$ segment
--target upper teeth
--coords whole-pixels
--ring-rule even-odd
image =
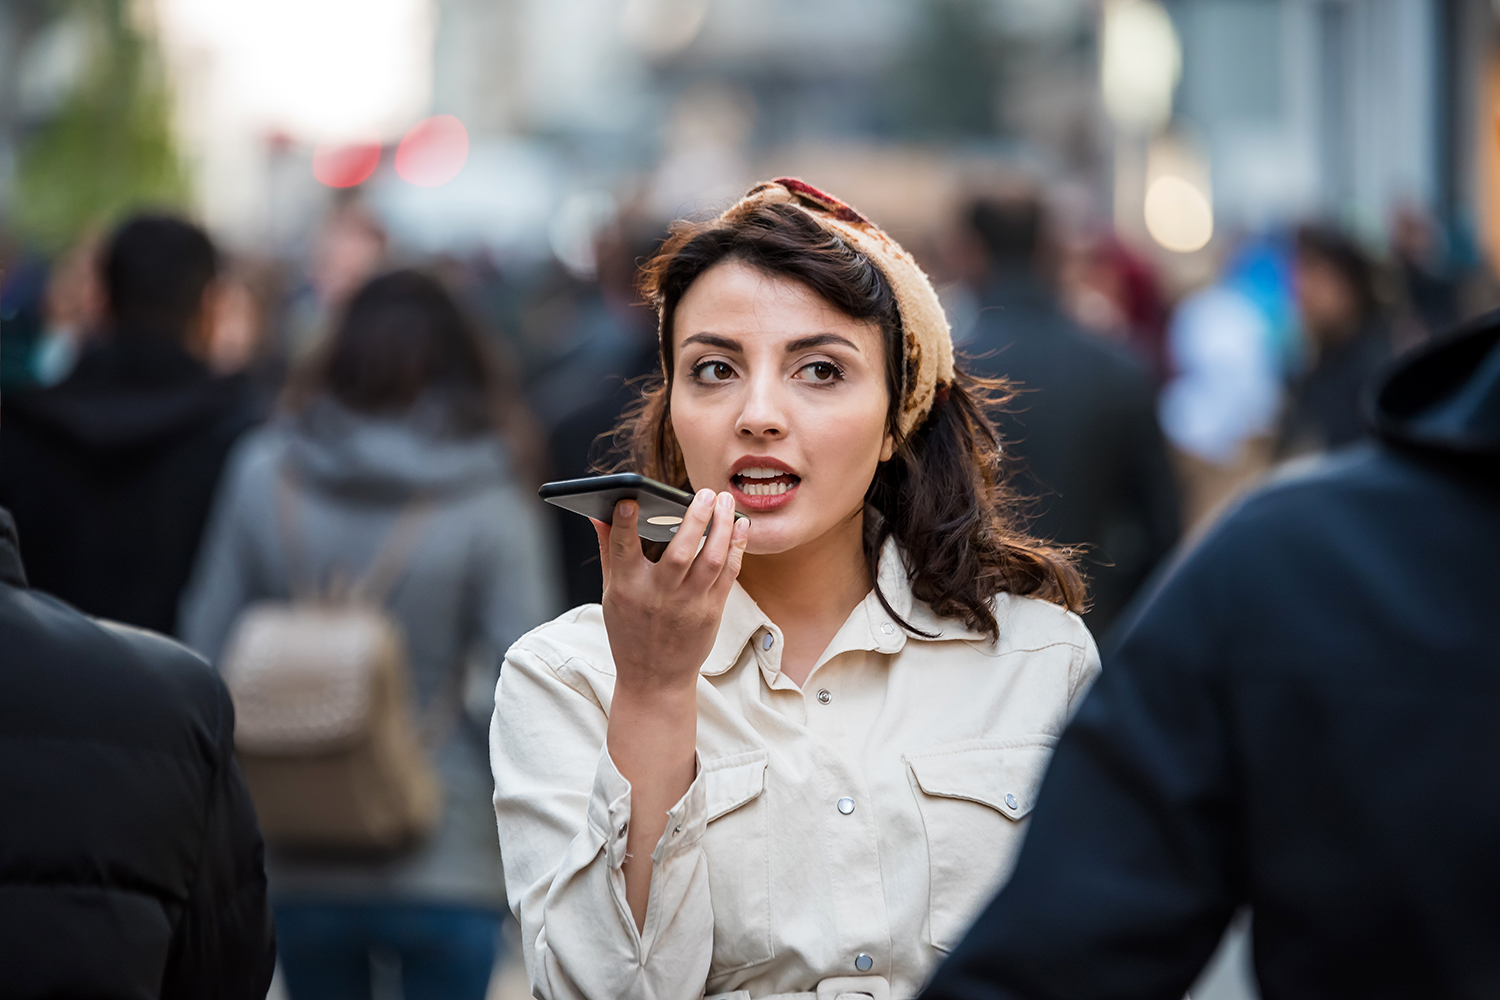
[[[737,475],[747,479],[767,479],[786,474],[783,470],[761,467],[753,467],[741,470]]]

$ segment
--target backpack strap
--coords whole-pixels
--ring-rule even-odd
[[[421,535],[421,531],[431,513],[432,504],[429,498],[419,497],[405,505],[363,577],[356,581],[351,590],[351,596],[369,604],[383,606],[386,599],[407,568],[407,564]]]
[[[420,496],[404,506],[364,574],[347,589],[347,596],[371,605],[382,606],[404,571],[432,509],[430,498]],[[309,601],[318,598],[320,589],[305,564],[300,539],[304,535],[299,509],[298,476],[290,462],[283,461],[279,467],[275,492],[276,521],[283,551],[290,593],[294,601]]]

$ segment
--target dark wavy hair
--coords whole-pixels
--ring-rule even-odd
[[[436,277],[408,268],[374,276],[352,296],[333,330],[292,370],[281,404],[292,415],[303,414],[319,396],[328,396],[354,412],[376,415],[404,414],[425,395],[441,402],[449,433],[459,438],[494,433],[505,439],[522,473],[534,479],[541,463],[536,436],[509,371],[450,292]]]
[[[670,415],[674,312],[690,285],[713,265],[739,261],[769,274],[798,281],[853,319],[875,322],[882,332],[888,395],[887,428],[897,443],[893,457],[879,466],[866,494],[863,549],[881,605],[910,632],[924,635],[893,610],[878,585],[878,559],[886,539],[895,538],[903,551],[913,593],[936,612],[996,638],[999,632],[991,601],[1001,591],[1041,598],[1080,612],[1085,607],[1085,587],[1071,552],[1028,536],[1021,524],[1020,501],[1007,484],[999,436],[989,414],[1012,396],[1008,384],[959,373],[950,385],[940,388],[928,417],[906,437],[897,425],[904,374],[903,331],[894,290],[877,266],[795,207],[783,204],[749,205],[711,222],[676,222],[658,252],[643,266],[639,287],[660,318],[662,375],[650,383],[615,432],[616,468],[633,470],[683,489],[691,488]]]

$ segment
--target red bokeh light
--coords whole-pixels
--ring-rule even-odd
[[[338,145],[319,143],[313,152],[313,172],[316,179],[323,184],[335,188],[347,188],[360,184],[372,175],[380,163],[381,147],[378,143],[346,144]]]
[[[410,183],[422,187],[434,187],[452,180],[463,168],[469,152],[469,141],[465,126],[453,115],[438,115],[426,119],[413,126],[400,141],[395,154],[395,168],[399,176]]]

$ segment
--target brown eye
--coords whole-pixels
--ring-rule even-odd
[[[693,376],[703,382],[722,382],[732,378],[734,374],[732,367],[727,363],[720,361],[708,361],[700,364],[693,369]]]
[[[831,362],[816,362],[807,365],[802,369],[808,379],[817,382],[828,382],[839,378],[842,374],[841,370]]]

